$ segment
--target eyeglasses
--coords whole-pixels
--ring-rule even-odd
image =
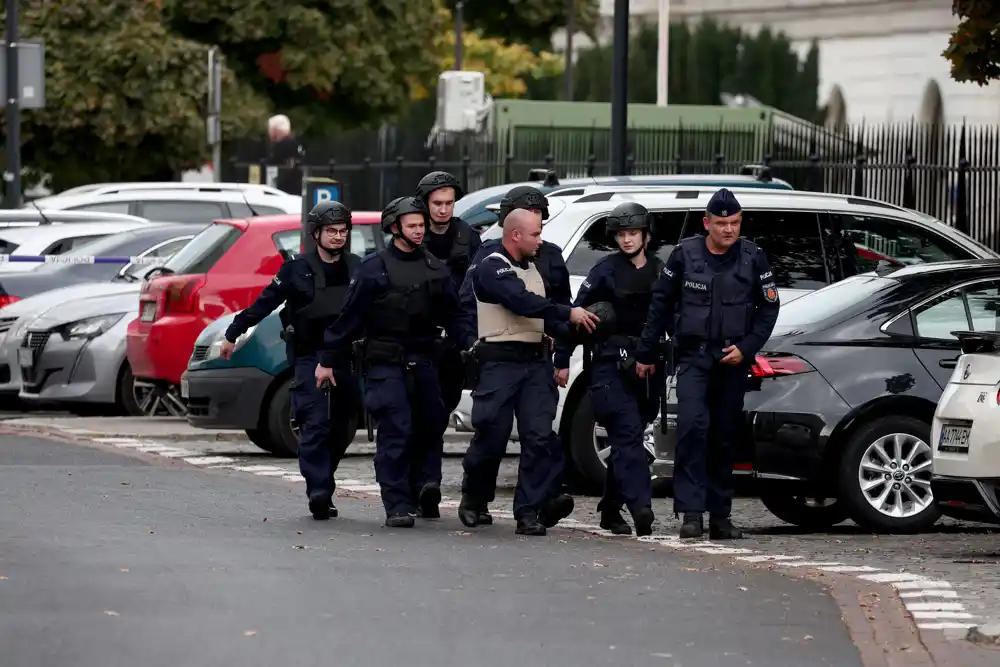
[[[343,229],[331,227],[324,227],[322,231],[323,234],[330,236],[344,237],[348,236],[349,232],[346,228]]]

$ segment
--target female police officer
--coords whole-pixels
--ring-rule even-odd
[[[621,513],[622,504],[627,505],[639,536],[651,534],[654,517],[651,507],[651,481],[643,440],[646,425],[654,420],[657,413],[660,382],[654,376],[641,381],[635,373],[633,353],[644,325],[653,287],[660,267],[657,259],[647,257],[650,227],[647,210],[637,202],[627,202],[616,207],[607,218],[607,230],[614,238],[620,250],[602,260],[591,270],[579,291],[574,305],[593,308],[598,302],[608,302],[614,311],[615,333],[594,345],[589,389],[596,420],[606,429],[611,450],[604,496],[599,506],[601,513],[600,527],[617,534],[632,534]],[[574,345],[561,343],[556,354],[557,381],[563,386],[567,383],[569,360]]]

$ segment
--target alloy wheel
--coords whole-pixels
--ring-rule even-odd
[[[868,446],[862,457],[858,472],[858,480],[862,493],[870,505],[883,515],[895,518],[909,518],[922,512],[934,502],[931,489],[932,453],[930,446],[918,437],[908,433],[892,433],[879,438]]]
[[[596,454],[602,465],[606,468],[608,458],[611,452],[606,429],[595,422],[593,433],[593,442]],[[659,417],[654,422],[646,427],[643,437],[643,446],[647,453],[647,462],[650,463],[655,460],[654,437],[654,429],[658,427]]]
[[[183,417],[187,415],[187,407],[177,391],[176,387],[164,388],[155,384],[138,380],[133,380],[133,396],[142,413],[148,416],[164,416]]]

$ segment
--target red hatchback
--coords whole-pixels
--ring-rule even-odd
[[[161,397],[165,390],[175,398],[166,402],[166,407],[177,403],[175,388],[188,364],[196,338],[206,326],[221,316],[247,308],[274,277],[288,253],[300,251],[301,217],[293,215],[276,215],[213,222],[168,260],[157,275],[144,283],[140,295],[140,315],[128,326],[126,345],[128,361],[135,379],[155,384]],[[380,214],[371,212],[354,212],[351,247],[363,244],[367,252],[384,248],[384,238],[379,226]]]

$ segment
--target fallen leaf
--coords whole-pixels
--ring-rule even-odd
[[[249,637],[254,636],[258,633],[257,632],[256,630],[248,630],[243,633],[243,635]]]
[[[122,568],[121,567],[120,572],[126,573],[130,572],[129,568]]]
[[[0,581],[4,581],[8,580],[8,577],[6,576],[0,576]]]
[[[267,521],[267,517],[264,517],[263,520],[263,522],[266,522]]]
[[[748,591],[748,588],[743,586],[738,586],[739,590],[744,591]]]
[[[815,638],[811,635],[805,635],[803,639],[806,641],[810,641],[814,639]]]
[[[294,545],[293,548],[296,549],[303,550],[307,548],[303,545]]]
[[[104,612],[106,615],[116,617],[120,615],[118,612],[111,610],[105,610]]]

